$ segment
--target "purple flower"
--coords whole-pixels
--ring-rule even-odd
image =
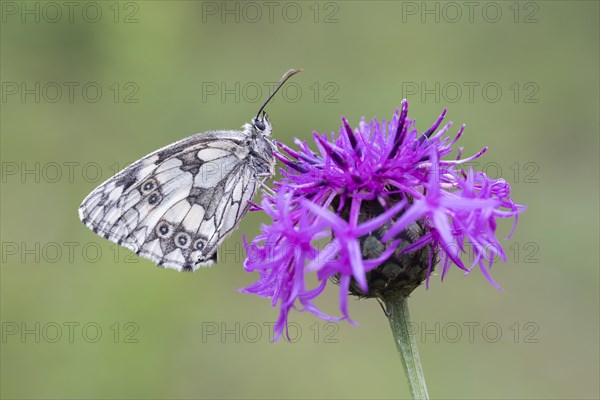
[[[461,158],[462,147],[453,159],[446,159],[464,130],[464,124],[453,139],[446,135],[451,123],[438,130],[446,114],[446,109],[429,129],[420,134],[408,117],[408,103],[404,100],[390,122],[373,120],[369,124],[362,119],[357,129],[352,129],[345,117],[338,135],[314,134],[314,150],[305,142],[296,140],[296,150],[277,142],[282,151],[275,156],[285,164],[281,180],[275,183],[274,195],[265,195],[259,207],[272,218],[270,225],[263,225],[261,234],[245,246],[248,253],[244,269],[259,272],[259,280],[242,291],[273,299],[271,304],[280,308],[280,314],[275,328],[276,340],[281,337],[291,309],[310,312],[326,320],[350,319],[347,308],[348,292],[365,297],[381,297],[392,290],[407,295],[425,280],[427,284],[436,262],[443,259],[442,280],[453,263],[467,273],[476,265],[494,286],[499,287],[488,273],[492,260],[497,256],[506,262],[506,256],[496,236],[496,218],[514,218],[516,227],[517,215],[525,209],[510,198],[510,186],[502,179],[491,179],[482,172],[461,169],[459,165],[482,156],[487,148],[468,158]],[[313,301],[331,281],[339,283],[341,317],[331,317],[320,311]],[[470,265],[464,265],[460,255],[466,253],[465,242],[472,246],[473,258]],[[313,288],[306,287],[309,275],[315,275],[319,284]],[[322,243],[327,237],[330,243],[323,247]]]

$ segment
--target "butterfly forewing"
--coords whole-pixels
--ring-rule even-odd
[[[233,230],[247,211],[258,186],[258,174],[270,170],[268,165],[263,168],[257,167],[256,159],[251,156],[252,145],[247,134],[239,131],[217,131],[198,134],[170,145],[150,154],[129,166],[98,187],[84,200],[79,209],[80,218],[90,228],[99,234],[163,266],[181,270],[194,270],[215,261],[218,247],[229,233]],[[260,154],[271,165],[274,161],[271,153]]]

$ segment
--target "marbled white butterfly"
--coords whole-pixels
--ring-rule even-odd
[[[275,159],[274,155],[275,147],[270,138],[272,128],[264,108],[287,79],[302,70],[293,68],[285,73],[277,86],[261,107],[250,123],[244,125],[242,131],[230,130],[202,132],[174,143],[145,156],[121,171],[99,186],[87,196],[79,208],[79,215],[82,222],[96,233],[149,259],[161,266],[183,271],[193,271],[216,262],[218,248],[227,236],[234,230],[249,208],[250,204],[260,185],[274,174]]]

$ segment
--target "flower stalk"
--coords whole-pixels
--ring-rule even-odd
[[[421,400],[429,398],[421,362],[419,357],[416,340],[411,328],[411,324],[409,311],[407,297],[402,295],[391,295],[383,298],[387,318],[388,317],[398,352],[400,356],[409,384],[412,398]]]

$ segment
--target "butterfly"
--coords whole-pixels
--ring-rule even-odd
[[[217,261],[217,250],[227,236],[233,232],[249,209],[252,200],[260,186],[274,174],[276,145],[271,141],[272,126],[264,108],[286,81],[303,69],[291,69],[284,74],[279,83],[263,104],[254,118],[243,126],[243,130],[226,130],[202,132],[169,145],[149,154],[125,168],[92,191],[83,201],[79,208],[79,216],[82,222],[96,233],[163,267],[184,271],[194,271],[201,267],[211,265]]]

